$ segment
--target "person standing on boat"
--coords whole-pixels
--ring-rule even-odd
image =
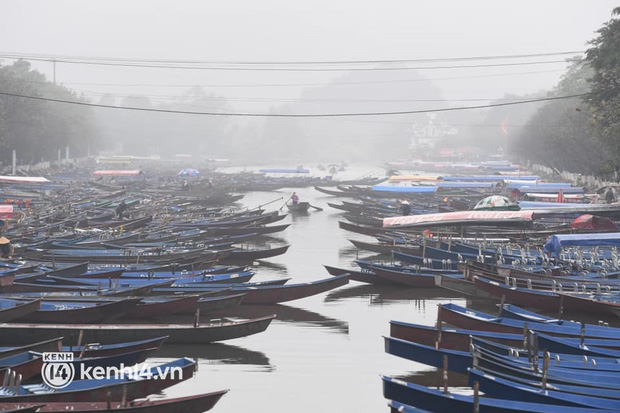
[[[0,237],[0,258],[5,259],[11,259],[14,253],[14,249],[13,246],[8,238],[4,237]]]
[[[117,206],[116,211],[115,209],[118,218],[121,219],[123,218],[124,214],[127,209],[127,204],[126,206],[125,200],[122,200],[120,204]]]
[[[402,201],[401,206],[402,215],[405,216],[411,215],[410,214],[411,212],[411,208],[408,201],[407,200],[403,200],[405,201]]]
[[[605,195],[606,203],[609,204],[613,203],[615,198],[613,190],[611,187],[608,187]]]
[[[299,202],[299,198],[296,193],[297,192],[293,192],[292,197],[291,195],[291,200],[293,205],[297,205]]]

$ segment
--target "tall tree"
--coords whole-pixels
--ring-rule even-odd
[[[620,17],[620,7],[613,10],[611,19],[597,31],[598,36],[590,42],[591,47],[586,53],[587,60],[594,71],[591,81],[591,94],[585,99],[589,104],[593,119],[608,152],[613,155],[608,162],[608,170],[615,172],[620,168]]]

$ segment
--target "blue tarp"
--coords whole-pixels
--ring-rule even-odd
[[[544,247],[544,251],[551,254],[553,256],[558,257],[561,248],[572,246],[620,246],[620,233],[619,233],[590,234],[554,235],[550,237]]]
[[[544,182],[546,183],[538,182],[520,182],[520,178],[517,182],[509,182],[508,187],[510,189],[519,189],[523,187],[546,188],[569,188],[572,186],[571,183],[556,183]]]
[[[584,192],[583,187],[559,187],[555,186],[551,187],[528,186],[524,186],[518,189],[522,193],[545,194],[555,194],[559,193],[560,189],[563,191],[563,194],[581,194]]]
[[[443,181],[496,181],[513,180],[534,181],[539,180],[541,176],[519,176],[497,175],[478,175],[474,176],[443,176],[437,179],[443,179]]]
[[[493,182],[456,182],[450,181],[452,182],[435,182],[434,185],[438,187],[449,188],[493,188],[496,184]]]
[[[433,186],[397,186],[381,185],[377,185],[372,188],[373,191],[382,192],[389,192],[410,193],[435,193],[437,188]]]
[[[527,201],[519,201],[518,203],[521,208],[525,210],[538,209],[562,208],[571,207],[581,208],[585,208],[591,204],[577,203],[565,203],[549,202]]]

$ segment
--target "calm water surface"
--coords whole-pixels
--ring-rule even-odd
[[[466,300],[437,289],[412,289],[396,287],[376,287],[352,281],[347,285],[326,293],[276,306],[243,306],[236,315],[248,317],[276,313],[277,318],[264,333],[219,344],[196,346],[164,346],[154,361],[166,361],[174,357],[193,357],[198,359],[199,369],[194,378],[167,390],[164,396],[173,397],[225,389],[231,389],[213,410],[220,413],[241,412],[288,412],[294,409],[298,413],[347,411],[354,412],[387,412],[388,408],[382,393],[380,374],[397,375],[430,385],[437,384],[437,375],[432,368],[384,354],[382,335],[389,335],[389,320],[393,319],[431,325],[435,323],[437,303],[451,301],[464,305]],[[254,280],[290,277],[289,283],[311,281],[329,277],[322,264],[352,267],[358,251],[347,239],[371,239],[338,228],[338,220],[344,219],[341,213],[327,206],[327,202],[338,202],[337,198],[326,196],[311,188],[264,192],[247,193],[242,202],[245,206],[254,207],[282,196],[286,199],[295,190],[302,200],[325,209],[321,212],[312,210],[306,215],[288,216],[284,222],[292,225],[286,230],[260,242],[274,245],[286,243],[292,245],[285,255],[266,260],[253,268],[257,273]],[[284,204],[283,199],[266,207],[268,211],[278,209]],[[359,258],[370,257],[372,253],[360,253]]]

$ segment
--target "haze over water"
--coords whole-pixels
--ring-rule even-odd
[[[451,293],[433,289],[412,289],[397,287],[376,287],[352,281],[347,285],[326,293],[277,306],[242,306],[239,316],[248,317],[255,315],[278,314],[278,319],[263,333],[214,345],[194,346],[165,346],[154,360],[163,361],[167,357],[198,357],[199,369],[194,378],[169,389],[164,395],[172,397],[229,388],[229,392],[215,408],[218,413],[251,411],[264,412],[286,412],[293,408],[296,412],[343,411],[372,412],[389,410],[382,394],[380,374],[405,375],[434,369],[384,354],[382,335],[389,335],[389,319],[395,319],[432,325],[435,321],[437,303],[448,301]],[[287,189],[277,191],[248,193],[242,200],[243,205],[252,208],[281,197],[285,198],[266,207],[267,211],[279,209],[294,190],[302,200],[325,209],[319,212],[312,210],[306,215],[289,215],[284,222],[292,225],[284,231],[268,238],[271,243],[287,243],[292,245],[286,254],[265,261],[256,268],[255,280],[290,277],[289,283],[306,282],[330,277],[321,264],[353,268],[358,251],[347,239],[371,239],[365,236],[346,232],[338,227],[338,220],[345,220],[340,212],[327,206],[327,202],[339,202],[337,198],[326,196],[311,188]],[[365,175],[369,171],[360,169],[355,172],[347,171],[338,179],[349,179]],[[359,253],[360,258],[370,257],[373,253]],[[457,303],[464,304],[465,300],[456,298]]]

